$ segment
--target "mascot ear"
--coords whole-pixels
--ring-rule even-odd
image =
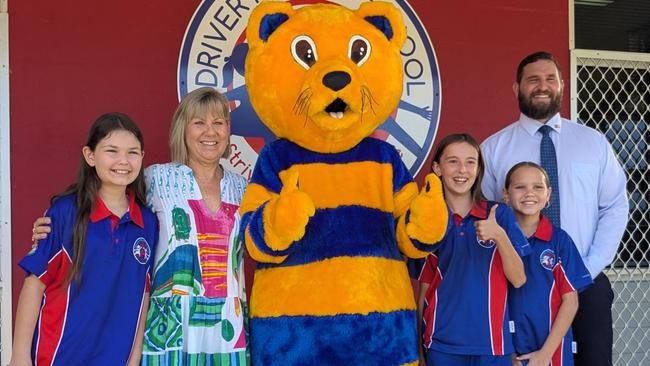
[[[398,49],[400,50],[406,39],[406,30],[401,11],[391,4],[384,2],[365,2],[355,11],[356,15],[366,20],[380,31],[386,36],[390,43],[394,45]]]
[[[255,7],[249,18],[247,29],[247,41],[251,47],[256,47],[266,42],[273,32],[285,22],[293,14],[293,10],[289,2],[265,1]]]

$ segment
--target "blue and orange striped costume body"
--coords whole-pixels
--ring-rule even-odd
[[[410,203],[417,194],[417,187],[396,150],[389,143],[367,137],[349,151],[328,154],[309,151],[287,140],[278,140],[266,146],[260,153],[251,182],[242,202],[242,227],[248,251],[258,263],[251,296],[251,352],[254,365],[289,365],[300,364],[339,365],[399,365],[417,362],[416,309],[411,285],[402,254],[425,256],[422,245],[397,234],[405,220],[397,221],[406,214]],[[278,196],[282,188],[281,173],[296,170],[299,174],[299,189],[311,196],[316,210],[306,227],[304,236],[284,250],[274,250],[265,239],[264,211],[269,201]]]

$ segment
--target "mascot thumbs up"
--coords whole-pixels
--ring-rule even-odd
[[[416,305],[403,257],[425,257],[446,232],[447,212],[437,177],[427,177],[427,184],[421,194],[393,145],[368,137],[397,108],[402,92],[402,64],[399,52],[407,36],[400,10],[389,4],[376,1],[362,4],[357,11],[334,5],[308,5],[295,10],[288,2],[261,2],[252,13],[246,31],[250,49],[246,61],[246,83],[252,105],[259,117],[279,139],[265,146],[261,151],[242,205],[242,232],[248,252],[258,262],[252,290],[250,308],[251,352],[253,365],[417,365]]]

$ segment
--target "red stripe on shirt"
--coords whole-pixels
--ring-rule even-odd
[[[489,277],[489,303],[490,335],[493,355],[504,355],[504,337],[503,330],[505,315],[507,295],[507,282],[503,268],[503,265],[498,250],[495,248],[492,260],[490,264]]]
[[[40,315],[38,325],[38,339],[36,348],[35,365],[51,365],[53,362],[60,344],[65,327],[69,298],[70,287],[66,280],[67,274],[72,264],[70,257],[66,251],[62,250],[49,262],[47,271],[40,277],[49,282],[45,291],[43,304],[40,311]]]
[[[425,262],[421,270],[418,280],[421,282],[431,284],[434,280],[438,270],[438,257],[434,254],[430,254],[425,258]]]
[[[147,272],[145,279],[145,286],[144,286],[146,294],[147,293],[151,293],[151,289],[152,283],[150,275],[148,271]]]
[[[562,295],[571,292],[576,291],[574,287],[571,284],[560,262],[553,269],[554,282],[549,295],[549,333],[553,326],[562,303]],[[564,337],[553,355],[551,361],[551,366],[563,366]]]
[[[570,292],[575,292],[576,290],[569,280],[563,267],[560,261],[554,268],[553,271],[554,278],[558,288],[560,295]]]
[[[561,305],[562,301],[561,295],[558,290],[558,284],[556,280],[551,287],[549,295],[549,320],[548,327],[549,333],[553,326]],[[555,351],[552,357],[551,362],[551,366],[562,365],[562,341],[559,346]],[[553,271],[555,276],[556,273],[556,269],[561,266],[556,266]]]
[[[429,283],[430,286],[425,295],[425,304],[426,304],[423,315],[423,320],[425,327],[423,331],[423,343],[426,348],[430,348],[432,341],[432,337],[435,330],[435,325],[438,295],[437,292],[439,286],[442,280],[442,274],[438,267],[438,257],[434,254],[427,256],[425,265],[423,267],[420,277],[420,282]]]
[[[57,277],[58,272],[60,269],[62,260],[64,257],[63,250],[59,250],[48,262],[45,272],[38,276],[40,280],[46,287],[51,285],[53,281],[55,281]]]

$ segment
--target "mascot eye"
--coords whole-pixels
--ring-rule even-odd
[[[350,39],[348,57],[355,63],[360,66],[367,60],[369,56],[371,51],[371,47],[369,42],[364,38],[358,35],[355,35]]]
[[[295,38],[292,42],[291,49],[292,55],[297,62],[306,69],[309,69],[317,60],[316,46],[310,36],[302,35]]]

